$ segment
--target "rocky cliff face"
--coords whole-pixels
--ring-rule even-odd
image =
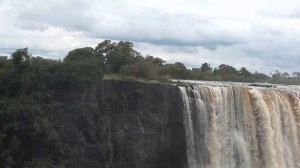
[[[92,86],[77,85],[60,88],[61,91],[57,94],[57,98],[61,105],[55,110],[51,112],[47,118],[53,123],[53,129],[57,135],[57,141],[66,148],[67,163],[63,163],[66,167],[79,168],[87,167],[92,168],[181,168],[186,167],[187,163],[185,132],[183,118],[183,103],[180,91],[177,86],[169,84],[153,83],[147,83],[131,81],[125,81],[107,80],[99,83],[98,86]]]
[[[149,84],[137,82],[111,81],[103,81],[99,87],[97,95],[101,118],[101,148],[98,149],[102,152],[101,158],[102,167],[119,168],[119,167],[130,168],[181,168],[186,166],[186,149],[184,128],[183,121],[183,112],[182,114],[183,105],[179,90],[177,86],[166,84]]]

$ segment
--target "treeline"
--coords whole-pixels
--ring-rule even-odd
[[[54,60],[35,57],[30,54],[27,48],[17,50],[8,57],[0,57],[0,167],[73,167],[72,163],[77,163],[82,152],[81,148],[77,147],[86,145],[85,138],[91,138],[88,131],[91,126],[93,120],[98,115],[96,106],[86,101],[80,97],[87,92],[81,89],[92,89],[103,76],[104,72],[104,65],[98,57],[94,49],[90,48],[77,49],[71,52],[62,60]]]
[[[278,83],[297,84],[300,77],[300,72],[295,72],[291,75],[277,71],[270,76],[259,72],[251,73],[244,67],[237,69],[230,65],[222,64],[217,67],[213,67],[207,63],[202,63],[202,65],[197,68],[188,69],[182,62],[171,63],[167,63],[163,59],[149,55],[144,56],[133,48],[133,43],[121,41],[119,42],[113,42],[109,40],[105,40],[97,45],[95,48],[88,47],[84,48],[80,48],[70,51],[63,60],[52,60],[33,56],[29,53],[27,48],[17,50],[9,58],[5,57],[0,57],[0,76],[1,80],[10,81],[6,79],[12,77],[14,72],[30,75],[35,75],[39,74],[42,79],[51,76],[52,80],[77,81],[91,83],[96,81],[96,79],[100,79],[105,75],[117,75],[120,77],[129,77],[143,79],[159,80],[178,79],[206,80],[217,81],[251,82],[263,82]],[[36,69],[36,72],[28,72],[29,69]],[[37,67],[44,68],[41,70],[37,70]]]

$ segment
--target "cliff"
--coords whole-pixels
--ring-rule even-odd
[[[63,88],[58,97],[61,101],[63,105],[59,107],[57,112],[51,114],[53,122],[55,121],[55,130],[60,137],[59,141],[72,150],[68,154],[68,160],[65,167],[114,168],[180,168],[185,167],[187,158],[185,145],[186,146],[182,112],[183,105],[179,90],[177,86],[169,84],[155,83],[149,83],[130,81],[105,80],[99,83],[97,87],[91,87],[74,85]]]
[[[103,123],[103,135],[106,154],[104,160],[106,167],[143,168],[182,168],[186,163],[186,157],[185,138],[183,122],[183,114],[182,112],[183,106],[180,93],[177,87],[169,84],[114,81],[103,81],[100,86],[97,95]]]

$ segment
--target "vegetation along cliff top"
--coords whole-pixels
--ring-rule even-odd
[[[149,55],[143,55],[134,49],[133,43],[125,41],[114,42],[109,40],[105,40],[93,48],[89,47],[75,49],[69,52],[63,60],[58,60],[48,59],[37,56],[32,56],[27,48],[18,49],[8,57],[4,56],[0,56],[0,74],[1,86],[6,86],[3,84],[9,82],[11,78],[18,79],[14,76],[22,76],[19,80],[26,80],[35,81],[30,78],[34,77],[37,83],[43,80],[47,80],[64,82],[68,81],[90,83],[94,83],[101,79],[128,80],[135,80],[152,82],[155,81],[170,82],[170,79],[174,79],[218,81],[261,83],[266,83],[289,84],[296,85],[300,84],[300,72],[295,72],[291,74],[276,71],[271,76],[258,72],[251,73],[245,68],[237,69],[231,65],[222,64],[217,67],[213,67],[208,63],[204,62],[199,68],[187,68],[182,62],[169,63],[160,58]]]

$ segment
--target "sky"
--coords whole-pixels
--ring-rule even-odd
[[[63,0],[0,0],[0,55],[8,55],[17,49],[27,47],[32,54],[55,59],[62,59],[71,50],[82,47],[94,47],[99,43],[106,39],[118,41],[129,41],[134,43],[135,49],[145,55],[149,54],[163,59],[170,63],[181,62],[190,68],[200,67],[205,61],[215,67],[221,64],[227,64],[238,68],[245,67],[253,72],[258,71],[268,74],[275,71],[288,72],[300,71],[300,0],[186,0]]]

